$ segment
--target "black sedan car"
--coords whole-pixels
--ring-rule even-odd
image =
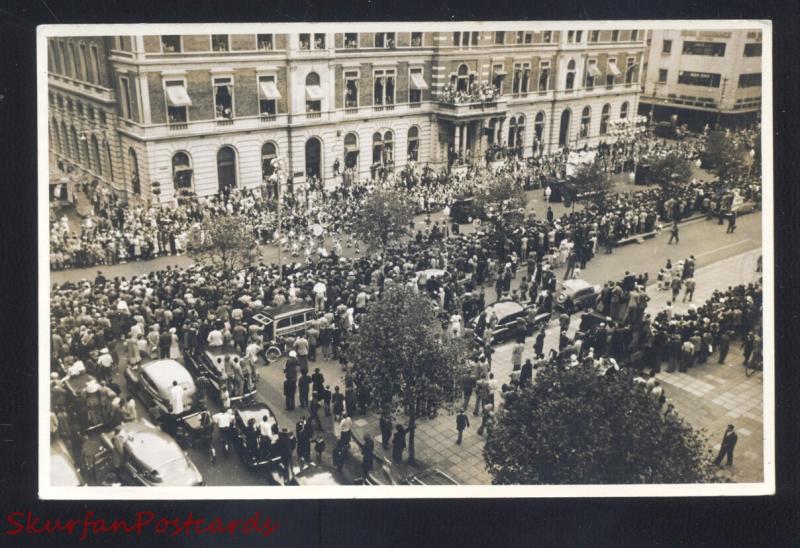
[[[220,398],[225,359],[234,359],[241,360],[236,350],[230,348],[218,347],[210,347],[194,355],[188,357],[186,366],[197,376],[205,375],[209,380],[214,397],[219,401]],[[254,397],[256,394],[255,384],[247,394],[230,397],[233,404]]]
[[[597,285],[593,285],[584,280],[576,279],[563,281],[559,287],[554,300],[554,304],[556,308],[570,314],[576,311],[594,308],[600,295],[601,287]]]
[[[278,437],[278,424],[275,415],[267,404],[257,401],[246,403],[234,410],[234,431],[233,444],[242,462],[251,469],[273,469],[280,466],[280,458],[273,449],[274,442]],[[269,443],[260,443],[259,426],[264,416],[268,417],[272,432]]]
[[[476,218],[485,219],[485,211],[478,205],[473,197],[457,198],[450,207],[450,217],[456,222],[460,224],[470,223]]]
[[[532,335],[536,328],[548,322],[550,318],[550,313],[537,313],[531,320],[532,305],[524,305],[515,301],[500,301],[485,307],[486,319],[493,315],[497,317],[497,322],[494,327],[491,344],[496,344],[513,338],[520,333],[520,329],[524,330],[526,336]],[[472,327],[476,328],[479,318],[475,317],[472,322]],[[480,343],[484,341],[476,336]]]

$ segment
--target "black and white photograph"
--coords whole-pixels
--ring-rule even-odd
[[[775,493],[771,23],[753,20],[620,21],[447,21],[419,23],[277,23],[46,25],[38,28],[39,496],[45,499],[359,498],[762,495]]]

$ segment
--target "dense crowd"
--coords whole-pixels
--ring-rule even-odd
[[[487,82],[479,83],[474,83],[462,90],[451,83],[445,84],[442,90],[437,96],[437,100],[442,102],[455,104],[478,103],[492,102],[501,96],[497,87]]]

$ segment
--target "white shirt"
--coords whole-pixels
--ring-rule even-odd
[[[352,424],[352,420],[350,417],[346,417],[341,420],[340,425],[340,429],[342,432],[346,432],[351,430]]]
[[[180,385],[176,385],[169,388],[170,397],[170,401],[172,408],[173,414],[179,414],[183,412],[183,389]]]
[[[325,298],[326,294],[326,288],[325,284],[321,282],[317,282],[313,287],[313,291],[317,297],[321,298]]]
[[[228,428],[232,424],[234,417],[229,413],[225,412],[221,412],[216,414],[212,417],[213,421],[217,424],[220,429],[224,428]]]
[[[223,346],[224,339],[221,331],[215,329],[208,333],[207,341],[209,346]]]

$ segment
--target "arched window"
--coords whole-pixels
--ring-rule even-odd
[[[511,117],[509,123],[507,144],[509,148],[514,148],[516,145],[517,125],[517,121],[516,117]]]
[[[173,186],[176,192],[184,189],[192,191],[193,185],[193,171],[191,159],[188,153],[182,151],[174,154],[172,158],[172,170]]]
[[[566,86],[565,86],[567,90],[572,90],[574,87],[576,73],[575,69],[576,65],[574,60],[570,60],[567,66],[566,82]]]
[[[277,147],[275,143],[267,140],[262,146],[261,150],[262,172],[262,178],[265,180],[272,175],[274,171],[274,167],[271,161],[277,157]]]
[[[373,133],[373,163],[378,163],[382,165],[386,165],[389,162],[393,161],[393,135],[391,131],[386,131],[382,136],[380,132]]]
[[[390,131],[385,131],[383,138],[383,143],[384,147],[383,149],[384,159],[383,163],[385,164],[393,161],[393,133]]]
[[[85,61],[87,60],[86,49],[84,44],[79,44],[78,49],[78,57],[76,65],[78,68],[78,78],[83,81],[88,81],[87,74],[87,69]]]
[[[345,135],[344,140],[344,158],[345,168],[353,168],[357,167],[359,155],[358,137],[356,133],[352,132]]]
[[[409,161],[419,161],[419,128],[416,126],[412,126],[408,131],[407,157]]]
[[[307,76],[305,81],[306,89],[306,113],[317,113],[321,112],[321,107],[322,93],[320,85],[320,76],[315,72],[310,72]]]
[[[521,114],[517,116],[517,128],[516,145],[521,156],[522,150],[524,146],[525,122],[525,116]]]
[[[218,184],[219,192],[224,193],[228,192],[237,185],[237,173],[236,154],[233,148],[229,146],[223,146],[217,152]]]
[[[96,45],[91,45],[91,53],[93,68],[94,66],[95,83],[101,84],[101,77],[99,56],[98,49]]]
[[[108,170],[109,176],[112,183],[114,180],[114,171],[110,143],[105,139],[104,145]]]
[[[48,56],[47,54],[48,62],[48,72],[56,72],[55,60],[53,53],[53,43],[48,40]]]
[[[91,156],[89,146],[89,139],[83,133],[79,138],[82,144],[82,157],[84,161],[84,164],[87,169],[91,170],[92,168]]]
[[[627,101],[622,103],[620,111],[620,118],[622,119],[627,118],[628,112],[629,104]]]
[[[466,92],[468,91],[470,83],[469,72],[468,66],[465,63],[459,66],[457,73],[457,83],[456,87],[457,91]]]
[[[95,74],[93,65],[90,62],[87,49],[85,44],[81,43],[80,46],[81,58],[84,69],[84,73],[88,82],[95,83]]]
[[[103,176],[103,168],[99,145],[96,135],[91,135],[91,145],[92,149],[93,161],[96,173]]]
[[[534,125],[534,131],[535,139],[540,145],[543,140],[543,132],[544,128],[545,116],[544,112],[538,112],[536,115]]]
[[[141,188],[139,174],[138,159],[135,151],[133,148],[129,148],[129,160],[131,172],[131,182],[132,192],[137,195],[141,195]]]
[[[606,135],[608,131],[608,125],[610,117],[610,111],[611,107],[610,104],[605,104],[602,108],[601,120],[600,125],[600,135]]]
[[[589,134],[589,130],[591,121],[591,110],[589,106],[587,106],[582,110],[581,119],[580,134],[580,138],[587,138]]]
[[[560,122],[559,139],[559,146],[567,146],[569,141],[570,129],[571,116],[571,112],[569,109],[565,109],[562,113]]]
[[[305,150],[305,174],[307,178],[312,177],[321,178],[322,154],[322,145],[320,139],[316,137],[312,137],[306,141]]]

